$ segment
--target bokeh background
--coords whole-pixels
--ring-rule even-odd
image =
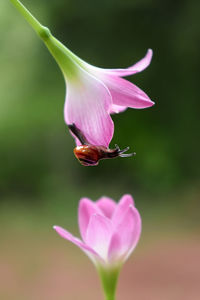
[[[92,265],[80,250],[58,237],[51,227],[56,223],[78,235],[78,228],[76,219],[78,200],[85,195],[95,200],[105,194],[117,200],[125,193],[132,193],[143,220],[143,232],[141,240],[132,258],[127,262],[120,276],[117,299],[160,300],[199,299],[200,289],[200,242],[199,238],[200,212],[200,165],[199,86],[200,4],[198,0],[167,1],[149,0],[24,0],[23,2],[40,21],[51,29],[52,33],[74,52],[89,63],[102,67],[127,67],[144,56],[148,48],[154,49],[154,56],[150,67],[143,72],[128,78],[145,91],[156,104],[153,108],[142,110],[129,109],[122,114],[114,115],[115,133],[111,146],[117,143],[122,148],[128,146],[138,154],[134,158],[103,161],[96,167],[82,167],[73,155],[74,142],[63,121],[63,108],[65,93],[65,84],[61,73],[53,59],[41,41],[8,0],[1,0],[0,7],[0,225],[1,246],[0,251],[0,300],[102,299],[103,296],[98,278]]]

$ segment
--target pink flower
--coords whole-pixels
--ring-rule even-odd
[[[150,64],[153,50],[149,49],[145,57],[131,67],[124,69],[103,69],[92,66],[82,60],[74,54],[51,34],[48,28],[40,24],[36,18],[23,6],[19,0],[10,0],[33,28],[43,41],[58,64],[64,76],[67,87],[66,99],[65,103],[64,112],[65,121],[69,125],[73,124],[82,132],[89,144],[97,146],[103,146],[107,148],[113,136],[114,128],[113,122],[110,116],[111,113],[116,113],[124,111],[128,107],[140,109],[149,107],[154,104],[144,92],[135,85],[120,77],[128,76],[143,71]],[[79,145],[77,138],[76,143]]]
[[[134,205],[133,198],[129,195],[124,195],[117,205],[112,199],[105,197],[100,198],[96,203],[87,198],[82,198],[79,204],[78,217],[79,227],[82,239],[77,238],[64,229],[58,226],[54,226],[54,228],[61,237],[70,241],[79,247],[94,263],[98,267],[105,270],[116,268],[120,268],[122,264],[129,256],[137,245],[141,231],[141,219],[138,211]]]
[[[143,71],[150,64],[152,56],[152,50],[149,49],[145,57],[131,67],[124,69],[102,69],[90,65],[71,53],[70,54],[74,63],[76,63],[76,76],[70,77],[70,72],[65,72],[64,74],[66,81],[67,89],[64,113],[65,120],[67,124],[75,124],[83,133],[89,144],[108,147],[113,136],[114,128],[113,122],[110,116],[111,113],[117,113],[123,111],[129,107],[139,109],[150,107],[154,104],[146,94],[142,90],[132,83],[120,77],[128,76]],[[76,138],[76,144],[80,144]]]

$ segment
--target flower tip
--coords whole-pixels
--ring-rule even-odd
[[[147,53],[151,55],[152,56],[153,55],[153,51],[150,47],[147,51]]]
[[[148,99],[145,103],[146,106],[142,107],[145,108],[151,107],[155,105],[155,102],[150,99]]]
[[[147,59],[148,63],[147,67],[151,62],[153,54],[153,50],[150,48],[148,48],[146,53],[145,58]]]

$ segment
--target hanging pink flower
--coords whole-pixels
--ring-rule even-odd
[[[82,198],[79,203],[78,218],[79,227],[82,239],[75,237],[70,233],[64,229],[58,226],[53,226],[57,233],[65,239],[70,241],[79,247],[83,252],[87,254],[97,267],[100,266],[106,269],[116,267],[120,267],[123,262],[127,259],[137,245],[141,231],[141,219],[138,211],[134,205],[133,198],[129,195],[124,195],[118,204],[108,197],[101,197],[98,201],[94,202],[87,198]]]
[[[43,41],[58,64],[64,76],[67,88],[65,105],[64,110],[64,117],[67,125],[75,125],[83,134],[90,145],[101,146],[108,148],[110,142],[113,136],[114,130],[114,126],[110,114],[124,111],[128,107],[140,109],[149,107],[154,104],[146,94],[142,90],[132,83],[120,77],[128,76],[143,71],[150,64],[153,50],[149,49],[145,57],[131,67],[124,69],[101,69],[88,64],[75,55],[52,35],[48,28],[40,24],[36,18],[25,8],[19,0],[10,0],[29,23]],[[75,143],[80,144],[77,138]]]
[[[132,66],[126,69],[101,69],[88,64],[77,57],[78,56],[73,55],[73,59],[77,64],[77,70],[76,79],[70,78],[66,72],[65,75],[67,89],[64,113],[66,124],[75,124],[83,133],[89,144],[108,147],[113,136],[114,128],[113,122],[110,116],[111,113],[117,113],[123,111],[129,107],[139,109],[150,107],[154,104],[146,94],[142,90],[132,83],[120,77],[128,76],[143,71],[150,64],[152,56],[152,50],[149,49],[145,57]],[[76,144],[80,144],[76,138]]]

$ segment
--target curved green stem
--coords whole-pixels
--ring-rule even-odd
[[[72,78],[76,76],[77,72],[77,67],[76,63],[78,62],[78,58],[68,49],[59,41],[52,35],[49,29],[41,24],[29,11],[19,0],[10,0],[12,3],[16,8],[22,15],[35,31],[38,35],[43,41],[57,62],[61,69],[64,75],[64,77],[66,77],[66,73],[68,78]]]
[[[44,26],[31,14],[19,0],[10,0],[12,3],[23,16],[36,32],[43,40],[49,36],[50,34],[50,32],[48,28]]]

